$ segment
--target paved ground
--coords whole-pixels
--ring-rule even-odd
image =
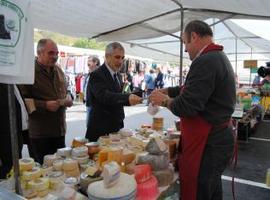
[[[231,178],[235,173],[235,194],[237,200],[270,200],[270,188],[265,185],[265,180],[267,168],[270,168],[270,123],[263,123],[258,126],[258,129],[252,137],[247,143],[243,142],[239,142],[239,153],[238,164],[234,172],[230,167],[224,172],[223,180],[224,200],[229,200],[233,199],[232,194],[232,185]],[[70,146],[73,138],[77,136],[84,136],[86,129],[85,116],[86,114],[84,105],[77,103],[67,111],[67,130],[66,145]],[[126,118],[125,119],[125,128],[131,129],[135,129],[139,127],[143,124],[152,124],[152,116],[147,113],[147,107],[142,104],[134,107],[125,107]],[[177,118],[170,113],[167,109],[161,109],[157,115],[164,117],[164,128],[174,127],[174,122]],[[27,148],[24,146],[23,155],[28,156]]]

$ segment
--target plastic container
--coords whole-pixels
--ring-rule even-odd
[[[151,166],[148,164],[143,164],[141,165],[136,165],[134,169],[134,172],[136,181],[138,184],[141,183],[148,181],[151,177]]]

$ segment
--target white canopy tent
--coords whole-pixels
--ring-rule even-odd
[[[214,0],[206,0],[202,1],[196,0],[139,0],[135,1],[131,0],[90,0],[71,1],[67,0],[32,0],[33,16],[33,23],[35,28],[57,32],[78,37],[89,37],[106,35],[111,32],[110,40],[118,40],[121,38],[122,41],[128,40],[149,38],[161,36],[168,33],[174,33],[180,30],[181,20],[181,8],[184,12],[184,16],[185,22],[195,19],[219,18],[220,20],[231,19],[256,18],[265,19],[270,19],[270,11],[269,13],[270,3],[268,0],[259,0],[255,1],[251,0]]]
[[[217,20],[214,22],[208,21],[211,25],[215,25],[215,33],[218,43],[224,44],[226,52],[232,60],[236,61],[239,55],[252,55],[254,59],[257,51],[269,56],[270,48],[269,42],[265,41],[258,42],[259,38],[245,31],[227,19],[270,19],[270,1],[266,0],[259,0],[255,1],[251,0],[214,0],[206,0],[202,1],[194,0],[139,0],[135,1],[131,0],[90,0],[71,1],[65,0],[32,0],[33,16],[33,22],[35,28],[57,32],[73,36],[95,38],[108,41],[120,41],[124,44],[127,54],[144,57],[152,58],[159,61],[180,62],[180,76],[181,72],[183,59],[183,48],[179,41],[180,37],[180,32],[188,21],[195,19],[206,20],[212,18]],[[222,22],[230,31],[225,31],[229,34],[219,36],[218,30]],[[221,33],[226,32],[221,29]],[[241,49],[245,47],[245,51]]]

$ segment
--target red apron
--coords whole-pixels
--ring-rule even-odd
[[[196,200],[198,178],[201,160],[205,145],[208,138],[209,133],[212,127],[213,126],[199,116],[194,116],[196,117],[181,118],[181,143],[179,159],[180,184],[181,190],[181,200]]]

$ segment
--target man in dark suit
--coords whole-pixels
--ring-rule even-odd
[[[125,116],[123,106],[127,106],[134,105],[138,104],[142,102],[142,98],[134,94],[126,94],[122,93],[123,82],[119,73],[118,73],[122,65],[124,58],[125,51],[123,47],[120,43],[114,42],[107,45],[105,52],[105,63],[96,70],[91,73],[87,90],[90,95],[90,100],[92,104],[92,110],[89,119],[87,127],[86,137],[91,141],[96,141],[100,136],[119,131],[124,125],[123,121]]]

